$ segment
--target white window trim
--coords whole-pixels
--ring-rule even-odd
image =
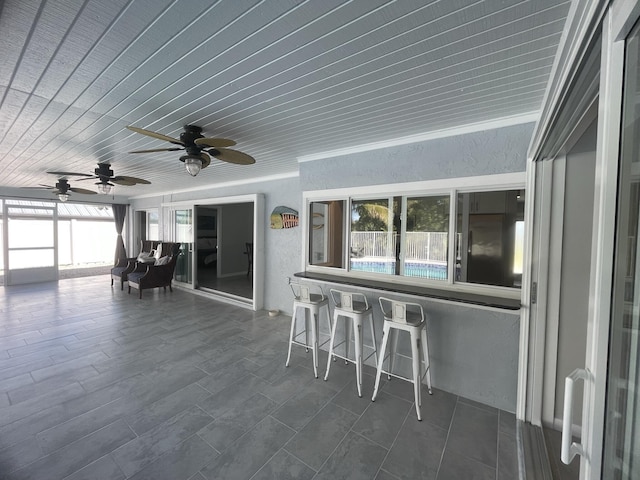
[[[301,267],[302,271],[321,273],[347,277],[383,281],[392,281],[399,284],[423,286],[429,288],[517,299],[521,298],[521,289],[488,285],[454,282],[451,266],[455,255],[455,235],[449,235],[448,277],[447,281],[432,281],[401,276],[387,276],[365,272],[349,271],[346,266],[342,268],[315,266],[308,263],[309,253],[309,234],[308,213],[311,201],[345,201],[347,213],[350,208],[350,200],[356,200],[375,197],[380,198],[398,196],[404,197],[442,195],[450,195],[450,209],[454,214],[450,215],[449,232],[455,232],[456,224],[457,193],[526,189],[526,172],[468,177],[462,177],[425,181],[320,190],[303,192],[303,205],[304,211],[301,216],[302,240],[302,250]],[[344,219],[345,232],[351,231],[348,212]],[[350,241],[348,235],[344,235],[344,252],[348,251]]]

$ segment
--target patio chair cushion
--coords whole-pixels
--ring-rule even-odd
[[[167,255],[156,260],[155,263],[156,266],[166,265],[169,261],[170,259],[171,258]]]
[[[156,260],[154,254],[150,252],[141,252],[138,256],[136,260],[139,262],[146,264],[154,264]]]

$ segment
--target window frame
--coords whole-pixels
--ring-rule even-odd
[[[526,172],[511,173],[444,179],[425,181],[308,191],[302,191],[304,212],[301,216],[302,238],[302,254],[301,265],[302,271],[320,273],[366,280],[387,281],[407,285],[423,286],[429,288],[491,295],[507,298],[521,298],[521,288],[489,285],[455,281],[455,248],[457,221],[457,197],[459,193],[466,193],[511,190],[521,190],[526,193]],[[402,211],[406,219],[406,205],[408,197],[449,196],[449,226],[447,264],[447,281],[350,270],[349,254],[351,246],[351,200],[361,200],[402,197]],[[347,214],[343,216],[343,246],[344,268],[313,265],[309,264],[309,215],[310,203],[322,201],[344,201]],[[401,241],[406,241],[406,222],[402,222]],[[525,224],[525,238],[530,227]],[[524,265],[523,270],[528,267]]]

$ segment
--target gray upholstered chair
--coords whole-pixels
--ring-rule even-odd
[[[111,270],[111,285],[113,286],[115,280],[119,280],[122,291],[124,287],[124,282],[128,281],[128,274],[132,273],[135,269],[136,263],[139,259],[141,255],[154,253],[161,241],[143,240],[142,239],[140,247],[140,253],[138,257],[120,259],[116,265]]]
[[[180,243],[164,242],[157,247],[159,252],[156,256],[156,260],[154,264],[145,264],[141,262],[137,262],[134,270],[127,275],[128,283],[128,293],[130,293],[132,288],[139,290],[139,298],[142,298],[142,290],[151,288],[164,287],[165,292],[167,285],[172,292],[172,286],[171,284],[177,260],[180,253]]]

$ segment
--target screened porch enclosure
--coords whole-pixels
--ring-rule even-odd
[[[8,199],[0,199],[0,242],[0,273],[5,276],[7,267],[16,272],[47,266],[63,270],[100,268],[99,273],[113,265],[116,234],[112,209],[110,205],[96,205]],[[53,221],[55,230],[45,227],[45,223]],[[53,210],[57,211],[55,215],[42,216]]]

